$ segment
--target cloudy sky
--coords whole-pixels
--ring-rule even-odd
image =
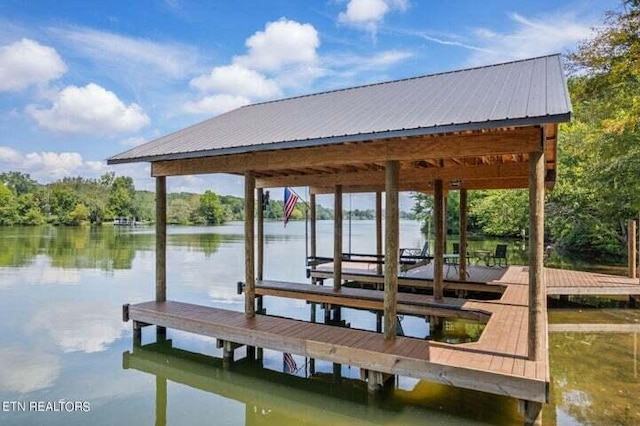
[[[0,171],[20,170],[45,183],[71,174],[94,178],[109,170],[135,177],[137,188],[153,189],[146,164],[107,167],[104,160],[118,152],[221,113],[248,103],[338,88],[572,50],[601,21],[604,10],[617,7],[618,1],[596,0],[537,1],[505,0],[479,2],[475,1],[397,0],[225,1],[157,0],[126,1],[4,0],[0,3]],[[202,176],[169,179],[169,191],[202,191],[207,188],[225,194],[242,195],[242,181],[232,176]]]

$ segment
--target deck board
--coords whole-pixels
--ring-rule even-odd
[[[533,401],[544,402],[548,396],[549,371],[548,358],[535,362],[527,359],[528,333],[528,268],[521,266],[494,268],[470,265],[470,279],[486,281],[473,283],[445,282],[449,288],[485,289],[499,295],[496,300],[479,300],[448,298],[436,303],[431,296],[412,293],[398,293],[398,304],[406,309],[427,312],[446,312],[452,315],[481,312],[488,319],[485,329],[477,342],[456,345],[398,336],[393,342],[385,341],[381,334],[366,331],[263,315],[247,318],[244,313],[171,301],[162,303],[148,302],[129,306],[129,318],[135,321],[183,330],[237,343],[266,348],[381,372],[406,376]],[[257,283],[256,293],[283,296],[345,306],[361,304],[381,310],[383,299],[382,291],[343,287],[338,293],[331,287],[315,286],[304,284],[261,281]],[[640,294],[640,284],[635,280],[609,275],[545,268],[547,294]],[[404,284],[421,282],[424,287],[431,285],[428,266],[414,269],[403,274]],[[375,284],[380,277],[372,271],[359,269],[351,272]],[[546,342],[546,311],[540,338]]]
[[[524,399],[542,401],[546,398],[546,380],[534,376],[502,374],[489,370],[492,354],[484,350],[477,351],[473,348],[464,351],[464,345],[450,345],[418,339],[399,337],[393,342],[388,342],[378,333],[268,316],[259,315],[247,319],[243,313],[177,302],[169,301],[164,303],[148,302],[129,306],[129,313],[132,320],[193,332],[239,343],[266,348],[339,363],[347,363],[356,367],[444,383]]]

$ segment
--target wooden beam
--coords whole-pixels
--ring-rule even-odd
[[[254,201],[255,195],[255,179],[249,170],[245,174],[245,231],[245,313],[247,317],[251,317],[255,316],[255,280],[254,239],[254,219],[255,205]]]
[[[507,130],[495,130],[478,133],[455,134],[424,136],[401,139],[379,140],[359,143],[337,144],[307,148],[285,149],[178,160],[159,161],[152,163],[152,176],[192,175],[210,173],[243,173],[247,171],[278,170],[311,167],[336,166],[352,164],[391,161],[420,160],[431,158],[495,155],[528,152],[539,148],[539,137],[540,129],[536,127],[520,127]]]
[[[636,264],[637,260],[636,243],[637,245],[636,224],[636,220],[629,220],[628,225],[628,278],[636,278],[637,276]]]
[[[454,180],[464,180],[521,178],[525,182],[528,175],[528,163],[511,163],[479,166],[464,166],[420,168],[414,167],[400,169],[399,184],[401,186],[413,183],[421,183],[437,179],[445,181]],[[314,174],[267,177],[256,180],[256,186],[266,188],[300,186],[334,186],[338,184],[345,185],[384,185],[385,171],[360,171],[358,172],[346,172],[331,174]]]
[[[166,222],[167,212],[167,204],[166,177],[157,177],[156,180],[156,302],[162,302],[166,301],[166,260],[167,226]]]
[[[382,255],[383,246],[382,239],[382,194],[378,191],[375,196],[375,206],[376,234],[376,254],[380,259]],[[382,265],[378,263],[377,268],[377,272],[380,276],[382,273]]]
[[[541,320],[544,314],[546,295],[544,279],[543,254],[544,236],[544,187],[543,183],[544,169],[544,156],[542,151],[530,153],[530,166],[529,213],[530,225],[529,256],[529,313],[528,356],[530,360],[538,361],[547,355],[543,334],[547,334]]]
[[[342,230],[343,226],[342,221],[342,185],[336,185],[334,189],[334,276],[333,280],[334,288],[338,290],[341,286],[342,280],[342,255],[343,251],[342,244]]]
[[[264,280],[264,209],[263,211],[264,203],[264,191],[261,187],[258,191],[257,225],[257,280]]]
[[[436,180],[434,183],[434,210],[435,236],[434,259],[434,298],[437,300],[443,300],[443,277],[444,269],[443,256],[445,252],[444,241],[445,220],[444,211],[444,197],[443,184],[441,180]]]
[[[460,238],[459,243],[459,281],[466,281],[467,275],[467,202],[467,189],[460,189],[459,194],[459,234]]]
[[[452,190],[461,189],[475,190],[496,189],[523,189],[528,188],[529,181],[528,177],[488,179],[483,179],[463,181],[461,184],[453,183],[451,181],[443,182],[443,188]],[[343,185],[343,193],[368,193],[384,191],[384,185]],[[415,183],[411,182],[399,185],[399,191],[415,191],[427,193],[433,193],[433,186],[431,182],[421,182]],[[333,187],[310,186],[310,192],[316,194],[326,194],[333,193]],[[545,188],[552,189],[552,182],[545,180]]]
[[[396,336],[397,308],[398,278],[399,223],[398,190],[399,165],[397,161],[388,161],[385,166],[386,172],[386,178],[385,193],[386,197],[385,210],[385,254],[384,277],[384,337],[388,340],[393,340]]]

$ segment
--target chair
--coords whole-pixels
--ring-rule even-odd
[[[428,264],[430,259],[429,258],[429,242],[425,240],[425,243],[422,249],[418,248],[400,248],[399,251],[400,268],[403,273],[411,269]]]
[[[487,262],[488,266],[492,266],[507,267],[508,265],[507,250],[508,246],[505,244],[497,244],[494,255],[488,257]],[[504,266],[502,263],[504,260]]]

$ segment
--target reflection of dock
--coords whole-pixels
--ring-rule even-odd
[[[167,380],[221,396],[245,404],[245,425],[264,424],[267,419],[274,424],[320,424],[351,425],[377,423],[381,421],[407,423],[417,422],[416,414],[389,412],[370,406],[364,388],[359,381],[341,378],[340,384],[325,380],[299,377],[266,369],[255,363],[239,363],[232,370],[224,369],[221,359],[172,348],[170,340],[162,343],[134,347],[132,352],[123,353],[123,368],[141,371],[156,376],[156,425],[165,425],[167,416]],[[354,392],[359,386],[362,392]]]
[[[388,406],[391,402],[385,397],[384,409],[378,407],[367,395],[361,381],[342,377],[337,383],[330,374],[304,378],[263,368],[259,363],[249,362],[238,363],[231,369],[224,368],[222,359],[187,351],[172,347],[171,340],[142,346],[134,345],[133,350],[123,353],[122,360],[123,368],[139,371],[156,376],[156,425],[166,425],[168,400],[167,381],[173,382],[245,404],[244,425],[267,424],[349,425],[382,424],[421,424],[425,422],[424,410],[398,410]],[[467,412],[472,414],[483,413],[484,418],[496,416],[497,409],[505,410],[505,400],[481,394],[456,391],[452,388],[435,388],[420,381],[413,391],[394,389],[392,400],[399,399],[404,403],[429,407],[429,420],[437,422],[442,406],[458,404],[463,399],[474,409]],[[456,424],[477,424],[475,420],[456,417]],[[452,403],[452,394],[459,399]]]

